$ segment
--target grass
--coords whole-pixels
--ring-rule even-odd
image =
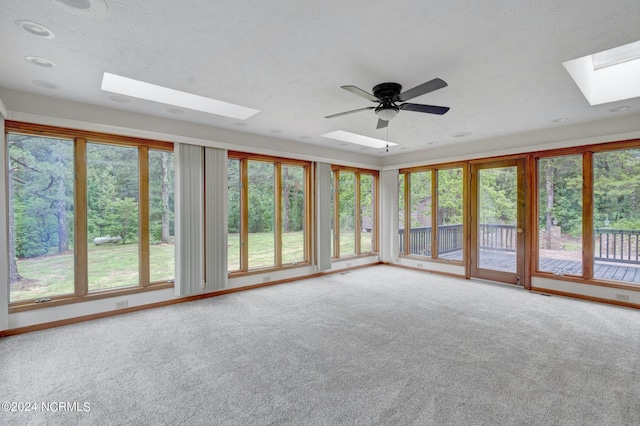
[[[74,293],[74,254],[70,253],[51,255],[17,261],[18,272],[24,278],[17,283],[11,284],[10,301],[16,301]],[[138,272],[138,244],[114,245],[107,245],[97,246],[90,244],[88,248],[88,259],[89,291],[138,285],[139,281]],[[170,244],[159,244],[150,246],[150,265],[152,282],[174,278],[174,246]]]
[[[17,261],[18,270],[23,279],[10,287],[10,298],[12,302],[74,293],[74,254],[70,253],[51,255]],[[89,243],[88,252],[89,291],[93,291],[139,285],[138,269],[138,244],[96,246]],[[249,235],[249,267],[253,269],[274,266],[275,257],[274,250],[274,233],[254,233]],[[150,245],[150,266],[151,282],[174,279],[174,246],[170,244]],[[304,261],[304,241],[302,232],[283,233],[282,250],[282,264],[292,264]],[[240,239],[238,234],[228,234],[228,271],[235,271],[239,270],[240,250]],[[341,255],[353,254],[355,250],[355,240],[352,233],[341,231]],[[371,233],[362,233],[362,252],[371,248]]]

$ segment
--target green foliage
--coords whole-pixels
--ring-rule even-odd
[[[438,170],[438,192],[437,225],[459,224],[463,223],[463,181],[462,168],[447,169]]]

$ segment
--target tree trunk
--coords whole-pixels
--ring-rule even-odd
[[[286,167],[282,167],[282,175],[281,179],[282,185],[282,203],[283,201],[282,210],[282,232],[288,232],[290,227],[289,215],[290,205],[289,183],[288,174],[288,167],[284,166]]]
[[[8,175],[8,219],[9,261],[9,267],[10,283],[12,284],[20,281],[22,278],[18,271],[15,248],[15,231],[14,233],[15,218],[13,204],[13,192],[12,171],[10,168]]]
[[[166,243],[170,242],[170,229],[169,192],[169,181],[168,158],[166,152],[161,152],[161,163],[162,185],[161,191],[162,205],[161,230],[161,242]]]
[[[66,199],[65,182],[63,178],[58,178],[57,183],[57,214],[58,252],[63,254],[69,250],[69,240],[66,210],[67,206]]]
[[[555,168],[551,161],[547,161],[545,165],[545,172],[546,194],[546,221],[545,225],[546,235],[545,248],[551,248],[552,242],[551,228],[552,224],[552,211],[554,204],[554,194]]]

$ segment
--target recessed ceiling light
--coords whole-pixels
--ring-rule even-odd
[[[128,78],[105,72],[103,78],[101,89],[105,91],[179,107],[242,120],[246,119],[259,112],[258,110],[233,104],[226,102],[189,93],[141,81]]]
[[[590,105],[595,105],[640,97],[640,56],[640,41],[639,41],[565,62],[563,65],[585,97]]]
[[[25,59],[26,60],[31,63],[42,67],[49,68],[56,67],[55,63],[47,59],[39,57],[33,56],[26,56]]]
[[[14,21],[18,27],[23,29],[31,34],[48,39],[52,39],[56,36],[54,32],[48,28],[40,24],[31,21],[23,20]]]
[[[179,108],[168,108],[167,111],[172,114],[179,115],[184,114],[185,111]]]
[[[323,137],[342,141],[370,147],[375,148],[383,148],[387,146],[393,146],[398,145],[394,143],[349,132],[339,130],[322,135]]]
[[[554,123],[559,123],[564,122],[568,120],[567,118],[558,118],[551,121]]]
[[[33,80],[32,83],[37,86],[42,88],[51,89],[57,89],[60,87],[54,83],[48,81],[42,80]]]
[[[468,136],[472,134],[468,132],[460,132],[456,134],[455,133],[454,137],[459,138],[467,137]]]
[[[630,106],[621,106],[614,108],[608,110],[611,112],[622,112],[630,109]]]
[[[107,14],[108,10],[108,6],[104,0],[49,0],[50,3],[54,3],[73,13],[89,16],[103,16]]]
[[[122,96],[113,95],[108,97],[109,100],[116,103],[125,104],[130,103],[131,101],[129,98]]]

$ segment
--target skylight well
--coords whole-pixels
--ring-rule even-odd
[[[322,135],[323,137],[332,139],[364,146],[372,148],[383,148],[389,146],[389,147],[398,145],[395,143],[389,142],[382,140],[361,135],[341,130],[331,132]]]
[[[640,97],[640,40],[628,44],[562,63],[563,64],[590,104],[595,105],[627,99]]]
[[[242,106],[173,89],[125,77],[105,72],[103,78],[101,90],[122,95],[161,103],[173,106],[227,117],[242,120],[247,119],[260,111],[258,110]]]

